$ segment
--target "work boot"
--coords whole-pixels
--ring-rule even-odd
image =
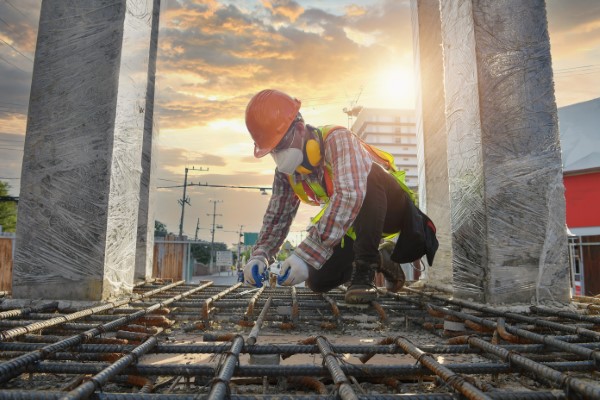
[[[391,255],[396,244],[392,241],[385,241],[379,246],[380,258],[380,264],[377,271],[382,273],[386,279],[387,283],[386,286],[389,291],[396,292],[400,290],[404,286],[406,278],[400,264],[391,260]]]
[[[377,264],[375,263],[370,264],[367,262],[357,260],[351,265],[353,266],[350,284],[345,295],[345,302],[351,304],[361,304],[370,302],[377,299],[377,290],[374,284],[375,271],[377,268]]]

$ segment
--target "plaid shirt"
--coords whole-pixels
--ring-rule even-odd
[[[330,165],[332,169],[333,191],[326,211],[317,223],[309,228],[307,238],[293,251],[310,266],[319,269],[333,253],[333,247],[339,244],[345,233],[352,225],[362,205],[366,192],[367,178],[374,160],[355,135],[347,129],[339,129],[332,132],[324,139],[324,162]],[[263,225],[257,242],[252,252],[252,256],[263,256],[270,260],[274,257],[288,233],[293,219],[297,212],[300,202],[289,183],[288,176],[276,170],[273,185],[273,192],[263,220]],[[322,176],[324,167],[322,163],[311,175]],[[301,180],[308,178],[298,173],[294,173],[294,179]]]

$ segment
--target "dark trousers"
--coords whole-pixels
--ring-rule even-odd
[[[370,264],[379,262],[379,253],[378,249],[383,233],[395,233],[401,230],[405,221],[410,219],[406,214],[416,208],[410,206],[410,199],[397,182],[395,178],[378,165],[374,163],[368,176],[366,195],[361,208],[353,224],[356,235],[356,241],[345,235],[342,242],[335,247],[332,255],[319,270],[309,268],[309,277],[305,285],[315,292],[326,292],[350,280],[352,269],[352,261],[359,260]]]

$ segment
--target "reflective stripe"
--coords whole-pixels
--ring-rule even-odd
[[[317,205],[322,206],[321,210],[311,219],[311,224],[315,226],[324,214],[329,204],[330,197],[333,193],[333,189],[332,170],[330,164],[325,164],[324,178],[326,186],[325,190],[320,182],[310,179],[296,182],[293,175],[287,176],[293,190],[300,200],[311,205]],[[386,168],[387,172],[391,174],[396,180],[404,191],[408,194],[412,201],[416,204],[416,196],[406,184],[405,179],[406,172],[397,168],[393,156],[389,153],[366,143],[358,138],[365,149]],[[331,131],[339,129],[346,129],[341,126],[335,125],[328,125],[318,128],[322,135],[323,143]],[[395,233],[382,233],[383,239],[391,239],[399,235],[400,231]],[[352,226],[346,231],[346,235],[355,240],[356,235]]]

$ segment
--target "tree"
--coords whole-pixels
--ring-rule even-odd
[[[211,248],[210,242],[206,242],[198,244],[191,244],[191,250],[192,256],[199,262],[206,264],[210,264],[210,246]],[[227,250],[227,244],[219,242],[214,242],[214,252]]]
[[[5,201],[0,201],[0,226],[2,226],[3,231],[10,232],[16,232],[17,211],[17,207],[16,202],[10,200]],[[10,186],[8,183],[0,181],[0,197],[5,196],[9,196],[8,193]]]
[[[167,229],[165,224],[157,220],[155,220],[155,227],[154,236],[157,237],[165,237],[168,233]]]

